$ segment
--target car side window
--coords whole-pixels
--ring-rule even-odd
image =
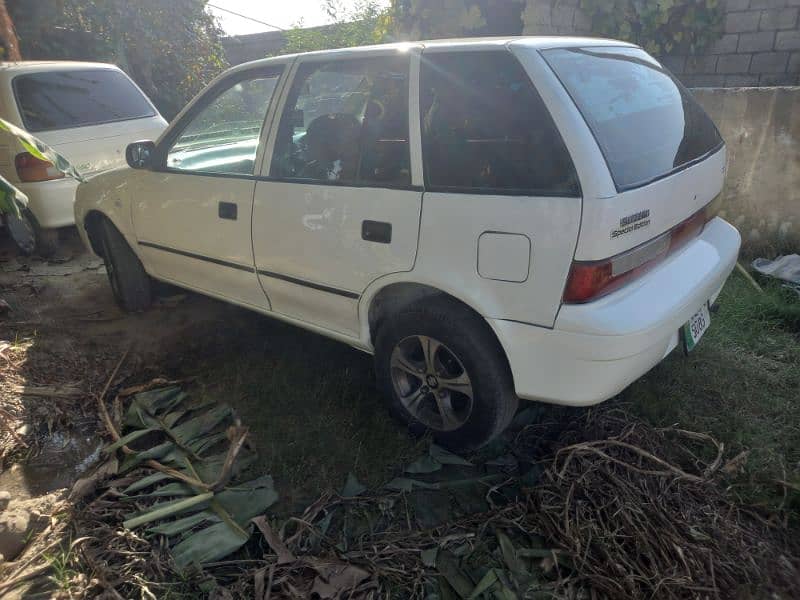
[[[406,55],[307,63],[300,66],[293,82],[280,123],[270,173],[273,178],[343,184],[387,186],[405,186],[411,183],[408,123],[408,86],[410,58]]]
[[[177,138],[167,153],[166,165],[169,169],[201,173],[253,175],[261,131],[270,102],[274,94],[280,73],[275,73],[237,82],[220,93],[193,117]]]
[[[579,196],[578,178],[566,147],[547,109],[518,60],[507,50],[423,54],[420,87],[423,162],[426,188],[439,191]]]

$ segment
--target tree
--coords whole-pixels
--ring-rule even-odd
[[[16,61],[22,60],[19,48],[19,44],[12,20],[8,12],[5,0],[0,0],[0,44],[2,44],[3,56],[3,60]]]
[[[46,0],[6,0],[19,35],[23,54],[30,59],[61,59],[90,60],[116,63],[140,85],[167,118],[171,118],[226,65],[220,41],[221,33],[213,17],[206,12],[204,0]]]
[[[398,39],[419,40],[452,37],[494,35],[519,35],[522,31],[523,25],[521,17],[524,0],[392,0],[391,14],[395,35]]]
[[[280,53],[304,52],[325,49],[349,47],[379,43],[385,39],[387,32],[386,27],[389,11],[380,0],[356,0],[351,7],[347,8],[342,0],[324,0],[324,8],[331,21],[330,25],[313,28],[304,28],[302,20],[294,25],[294,27],[286,32],[286,44]]]

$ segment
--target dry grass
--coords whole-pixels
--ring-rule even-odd
[[[242,552],[199,573],[177,575],[171,567],[169,556],[158,537],[144,539],[120,527],[127,505],[118,499],[119,484],[113,484],[74,516],[75,536],[91,539],[77,549],[95,588],[87,596],[103,590],[111,597],[191,596],[213,580],[218,597],[305,598],[324,590],[332,598],[424,598],[447,591],[466,598],[481,581],[490,583],[489,592],[507,589],[521,597],[572,598],[580,590],[594,598],[796,598],[800,573],[797,536],[776,516],[741,504],[724,491],[727,480],[741,467],[741,457],[729,453],[712,436],[676,429],[655,429],[616,409],[601,409],[577,418],[548,446],[540,483],[530,488],[520,484],[518,468],[504,470],[494,484],[477,484],[492,510],[475,514],[451,508],[450,518],[432,528],[420,525],[418,498],[429,490],[400,493],[375,490],[351,499],[326,493],[300,514],[278,523],[262,517],[255,520],[259,532]],[[520,464],[543,451],[539,427],[534,426],[518,431],[509,448]],[[460,487],[448,487],[454,508],[459,504]],[[475,466],[484,476],[489,466]]]

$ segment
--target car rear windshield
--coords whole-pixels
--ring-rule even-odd
[[[155,116],[154,109],[138,88],[121,72],[109,69],[92,69],[34,73],[17,76],[13,83],[18,106],[26,129],[33,132],[71,128]]]
[[[543,55],[562,83],[585,118],[603,152],[618,190],[628,189],[643,185],[691,164],[722,146],[722,139],[715,125],[687,90],[642,49],[623,47],[592,47],[544,50]]]

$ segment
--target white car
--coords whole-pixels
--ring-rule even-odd
[[[82,175],[91,175],[125,164],[125,147],[138,139],[158,137],[168,125],[142,91],[115,65],[80,62],[28,62],[0,63],[0,116],[36,136],[70,161]],[[0,132],[0,173],[27,195],[29,203],[21,218],[7,217],[7,225],[13,239],[24,253],[51,254],[56,248],[59,228],[74,224],[74,203],[77,181],[64,175],[50,163],[35,158],[12,136]]]
[[[276,57],[239,66],[220,76],[179,115],[158,141],[134,144],[127,150],[130,167],[97,176],[79,187],[75,218],[88,246],[105,259],[114,293],[122,306],[135,312],[149,306],[155,278],[285,320],[374,354],[378,380],[392,411],[415,431],[428,430],[449,448],[476,448],[508,425],[521,399],[578,406],[593,405],[615,395],[681,345],[690,350],[709,325],[709,309],[735,264],[740,244],[739,232],[715,214],[725,172],[726,148],[715,126],[690,95],[659,63],[639,48],[619,41],[550,37],[405,43]]]

